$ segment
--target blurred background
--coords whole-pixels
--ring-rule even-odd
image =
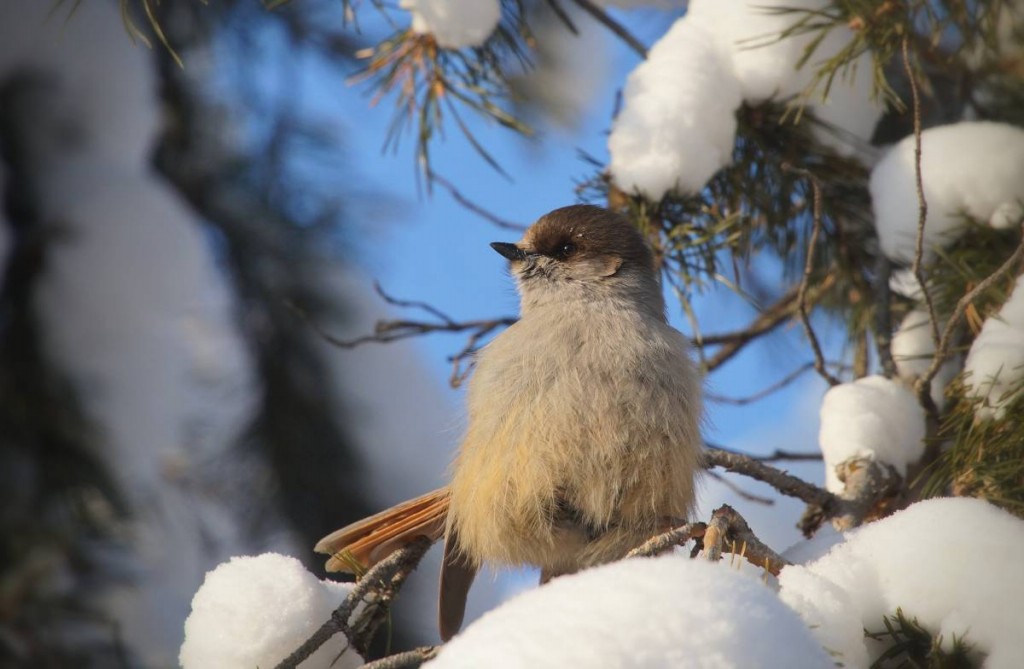
[[[516,79],[519,113],[536,130],[530,138],[472,116],[462,121],[501,169],[495,169],[455,126],[431,147],[432,188],[423,180],[415,133],[393,134],[393,100],[352,79],[363,67],[357,54],[394,30],[377,12],[361,12],[355,25],[339,0],[296,0],[270,10],[252,1],[162,3],[159,36],[148,24],[145,2],[0,0],[0,515],[0,666],[175,666],[189,604],[206,571],[233,555],[276,551],[299,557],[322,576],[314,541],[339,526],[441,484],[461,430],[461,390],[450,386],[451,356],[467,346],[464,332],[339,348],[324,335],[347,341],[372,332],[378,319],[426,316],[394,301],[423,301],[455,320],[515,316],[518,301],[502,260],[487,247],[490,241],[516,241],[522,227],[549,210],[579,201],[578,185],[608,159],[605,141],[622,83],[640,57],[593,20],[573,9],[574,36],[543,2],[526,3],[538,31],[561,31]],[[809,356],[798,329],[784,329],[745,348],[709,380],[707,440],[752,453],[815,451],[822,380],[808,373],[756,403],[721,401],[752,395],[807,365]],[[778,499],[755,483],[708,478],[703,487],[701,516],[723,503],[734,504],[768,544],[780,550],[796,541],[801,504]],[[433,642],[437,549],[403,592],[395,616],[394,647]],[[707,333],[738,329],[757,313],[757,305],[724,288],[695,294],[690,319],[670,294],[670,320],[687,334],[697,321]],[[480,579],[471,596],[470,618],[537,580],[532,572],[504,572]],[[683,9],[667,4],[615,15],[646,45],[656,40]],[[768,300],[784,287],[778,259],[752,260],[748,288]],[[820,483],[820,462],[791,462],[786,468]],[[817,325],[829,353],[843,340],[823,321]]]

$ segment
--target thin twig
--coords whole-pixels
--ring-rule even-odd
[[[560,0],[547,0],[548,5],[556,16],[557,16],[573,35],[578,35],[579,31],[571,18],[561,5]]]
[[[578,6],[610,30],[621,39],[640,56],[646,60],[647,55],[647,48],[621,24],[614,19],[605,11],[595,4],[590,0],[573,0]]]
[[[806,372],[814,368],[814,362],[807,362],[778,381],[753,394],[736,398],[710,393],[705,393],[705,398],[710,401],[718,403],[742,406],[756,402],[786,387],[792,383]]]
[[[378,659],[374,661],[362,665],[361,669],[415,669],[436,656],[441,648],[437,646],[424,646]]]
[[[909,49],[909,38],[905,35],[902,41],[902,58],[905,71],[911,88],[913,125],[915,145],[915,180],[918,203],[918,222],[912,271],[921,289],[928,310],[933,346],[938,347],[940,341],[938,320],[933,301],[928,289],[922,268],[924,237],[928,209],[923,186],[922,167],[921,113],[919,92],[915,75],[910,62]]]
[[[956,328],[968,307],[978,295],[985,291],[994,283],[999,280],[1024,258],[1024,226],[1022,226],[1022,238],[1015,251],[997,270],[980,282],[959,300],[942,333],[940,340],[929,367],[925,374],[919,377],[915,385],[915,390],[922,403],[926,397],[930,400],[930,384],[949,355],[949,349],[952,344]]]
[[[809,314],[807,308],[807,292],[814,266],[814,260],[817,243],[822,227],[822,198],[820,185],[816,177],[807,170],[790,166],[783,166],[788,170],[805,176],[811,184],[813,197],[812,231],[808,244],[803,275],[798,289],[797,298],[798,311],[803,328],[812,348],[814,356],[814,367],[818,374],[831,386],[841,384],[839,380],[827,370],[826,365],[819,341],[810,322]]]
[[[350,619],[357,606],[373,592],[382,587],[387,587],[396,574],[413,570],[433,543],[425,537],[419,537],[395,552],[371,568],[354,586],[351,592],[332,614],[330,619],[312,634],[298,649],[277,665],[277,669],[294,669],[323,645],[326,641],[339,632],[345,633],[348,638],[351,632]],[[354,640],[349,638],[350,644]]]
[[[797,289],[790,289],[776,302],[764,310],[745,329],[723,334],[702,336],[693,340],[695,346],[723,344],[703,365],[706,372],[713,371],[735,356],[748,344],[760,337],[773,331],[789,320],[797,310]],[[834,286],[836,279],[835,274],[830,274],[808,291],[809,301],[813,303]]]
[[[652,557],[660,554],[671,547],[684,544],[692,538],[703,536],[705,525],[701,523],[688,523],[651,538],[640,546],[627,553],[626,558],[643,557]]]
[[[481,205],[474,202],[462,194],[451,182],[431,170],[428,174],[428,182],[436,183],[446,189],[452,198],[459,204],[468,210],[500,228],[521,231],[527,230],[527,226],[509,221],[498,216]]]
[[[748,501],[767,506],[774,505],[774,499],[757,495],[746,490],[724,476],[713,471],[708,471],[707,475],[731,490],[740,497]]]
[[[821,451],[807,452],[790,451],[779,449],[775,449],[772,453],[761,455],[751,454],[738,451],[715,444],[707,443],[707,447],[720,451],[733,454],[760,462],[797,461],[821,461],[823,458]]]

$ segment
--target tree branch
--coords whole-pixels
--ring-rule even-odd
[[[626,558],[643,557],[652,557],[658,555],[672,547],[684,544],[691,539],[702,536],[706,527],[704,523],[687,523],[651,538],[641,545],[627,553]]]
[[[814,356],[814,367],[818,374],[831,386],[839,385],[840,381],[827,370],[823,354],[817,337],[810,322],[807,306],[807,292],[814,267],[814,259],[818,240],[822,227],[822,198],[820,185],[817,179],[812,173],[805,169],[784,165],[784,169],[801,175],[808,179],[812,187],[813,200],[812,217],[812,232],[808,243],[804,269],[801,281],[798,288],[797,297],[798,314],[806,336],[810,342]]]
[[[573,0],[575,4],[607,28],[626,43],[631,49],[644,59],[647,57],[647,48],[621,24],[615,20],[605,11],[590,0]]]
[[[294,669],[311,655],[333,636],[340,632],[345,634],[351,645],[356,645],[350,620],[358,605],[368,600],[367,598],[384,590],[397,590],[406,575],[416,567],[433,542],[421,536],[393,553],[370,569],[355,585],[351,592],[332,614],[330,619],[314,632],[312,636],[290,655],[277,665],[277,669]]]
[[[839,513],[832,518],[833,527],[841,532],[861,525],[871,515],[885,515],[879,512],[880,505],[884,507],[885,500],[897,498],[902,488],[902,479],[893,467],[886,463],[865,458],[851,458],[838,465],[836,469],[840,481],[844,483],[844,490],[838,496],[841,501],[837,506]]]
[[[742,454],[709,447],[704,452],[708,466],[717,467],[764,482],[782,494],[799,499],[810,505],[831,509],[837,504],[838,500],[835,495],[810,483]]]
[[[959,300],[943,331],[930,366],[924,375],[919,377],[915,385],[915,390],[922,404],[931,403],[930,390],[932,381],[949,355],[949,350],[952,343],[955,331],[966,310],[977,296],[986,290],[1008,272],[1024,258],[1024,225],[1021,230],[1022,235],[1021,240],[1014,252],[997,270],[980,282]]]
[[[782,568],[792,564],[761,541],[754,533],[745,519],[729,505],[723,505],[713,512],[711,520],[707,525],[702,539],[706,560],[717,562],[725,551],[742,557],[755,566],[765,569],[777,577]]]

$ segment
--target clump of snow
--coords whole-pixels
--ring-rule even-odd
[[[964,227],[964,216],[1000,229],[1018,224],[1024,215],[1024,130],[1005,124],[989,122],[963,122],[928,129],[921,133],[921,175],[927,207],[924,244],[926,258],[932,257],[933,249],[954,241]],[[873,169],[869,183],[876,226],[883,252],[894,261],[909,263],[913,260],[917,234],[918,214],[915,167],[915,139],[910,135],[892,148]]]
[[[698,192],[712,175],[731,161],[736,125],[734,116],[742,100],[752,103],[795,97],[810,87],[821,64],[841,51],[855,36],[845,27],[834,28],[821,39],[807,63],[798,67],[807,47],[820,35],[814,31],[780,39],[780,35],[806,14],[780,11],[786,9],[825,11],[830,4],[824,0],[691,0],[687,11],[651,49],[646,60],[628,77],[623,96],[623,107],[609,135],[610,168],[618,187],[658,200],[674,188],[684,193]],[[827,97],[820,83],[806,102],[822,125],[813,127],[818,139],[844,155],[855,154],[870,138],[883,108],[872,96],[873,78],[870,53],[863,53],[834,79]]]
[[[933,360],[935,349],[929,313],[925,309],[915,308],[906,315],[892,338],[891,347],[892,356],[899,376],[904,379],[913,379],[926,373]],[[941,410],[945,404],[944,389],[959,371],[959,356],[951,356],[941,367],[931,383],[931,397],[936,406]],[[940,332],[946,324],[940,321],[937,325]]]
[[[1005,408],[1017,395],[1010,391],[1020,386],[1024,379],[1024,274],[1017,279],[1013,291],[998,313],[986,320],[971,347],[964,366],[970,396],[984,400],[976,412],[977,417],[1000,419],[1005,412]]]
[[[812,55],[802,67],[797,67],[806,51],[821,34],[816,31],[797,33],[780,40],[780,35],[811,12],[826,11],[830,3],[824,0],[691,0],[687,15],[715,37],[719,47],[731,62],[744,100],[756,104],[773,98],[784,99],[801,94],[813,84],[815,74],[822,64],[836,55],[855,38],[854,33],[843,25],[830,30],[815,47]],[[818,119],[840,131],[841,136],[825,131],[815,133],[819,138],[843,154],[852,154],[854,147],[847,139],[852,137],[861,142],[869,141],[883,109],[879,101],[872,98],[873,74],[871,53],[865,51],[835,78],[826,97],[822,86],[818,86],[808,100],[809,107]]]
[[[1024,521],[979,499],[947,498],[919,502],[905,510],[851,532],[846,540],[821,559],[803,566],[785,567],[779,577],[781,599],[800,614],[820,643],[840,657],[845,666],[865,667],[886,648],[883,644],[865,639],[861,630],[884,631],[883,616],[895,614],[897,608],[942,639],[943,648],[950,648],[953,637],[964,638],[986,656],[985,666],[990,669],[1009,669],[1024,666],[1024,636],[1021,632],[1020,602],[1024,600],[1024,580],[1020,576],[1020,556],[1024,550]],[[958,539],[951,539],[950,528],[956,528]]]
[[[491,666],[545,668],[580,667],[741,667],[768,666],[797,668],[834,666],[801,620],[757,577],[737,572],[725,563],[715,564],[678,555],[667,555],[659,558],[626,560],[557,579],[540,588],[526,592],[483,616],[440,650],[438,657],[426,666],[435,669],[471,668]]]
[[[833,492],[840,492],[844,489],[835,471],[837,465],[852,457],[863,457],[891,464],[903,476],[906,472],[906,466],[920,458],[924,447],[925,426],[923,411],[913,395],[898,383],[880,376],[870,376],[855,381],[834,386],[825,393],[821,408],[820,446],[823,453],[826,473],[826,488]]]
[[[684,17],[676,21],[670,29],[649,51],[648,58],[628,76],[623,93],[624,106],[613,124],[608,144],[611,157],[610,169],[618,186],[627,192],[636,190],[657,201],[672,189],[691,193],[700,190],[714,173],[731,162],[736,126],[735,112],[741,101],[739,87],[727,63],[723,61],[710,34]]]
[[[432,34],[436,39],[438,44],[444,48],[455,49],[480,45],[486,40],[498,25],[501,15],[500,0],[401,0],[400,6],[412,13],[412,28],[415,32]]]
[[[185,639],[180,651],[179,660],[183,669],[204,669],[208,667],[227,669],[249,669],[275,666],[298,648],[331,614],[351,590],[352,585],[319,580],[304,568],[297,559],[274,553],[266,553],[258,556],[234,557],[210,571],[192,601],[192,611],[185,623]],[[347,640],[341,634],[334,636],[299,667],[333,667],[343,668],[360,666],[364,661],[354,650],[346,650]],[[331,666],[331,661],[343,651],[340,660]]]

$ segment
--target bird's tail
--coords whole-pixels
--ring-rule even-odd
[[[372,516],[356,522],[327,535],[316,544],[314,551],[330,555],[325,566],[327,571],[335,571],[355,573],[371,567],[414,539],[424,536],[434,542],[443,536],[449,507],[449,490],[444,487],[392,507]]]

